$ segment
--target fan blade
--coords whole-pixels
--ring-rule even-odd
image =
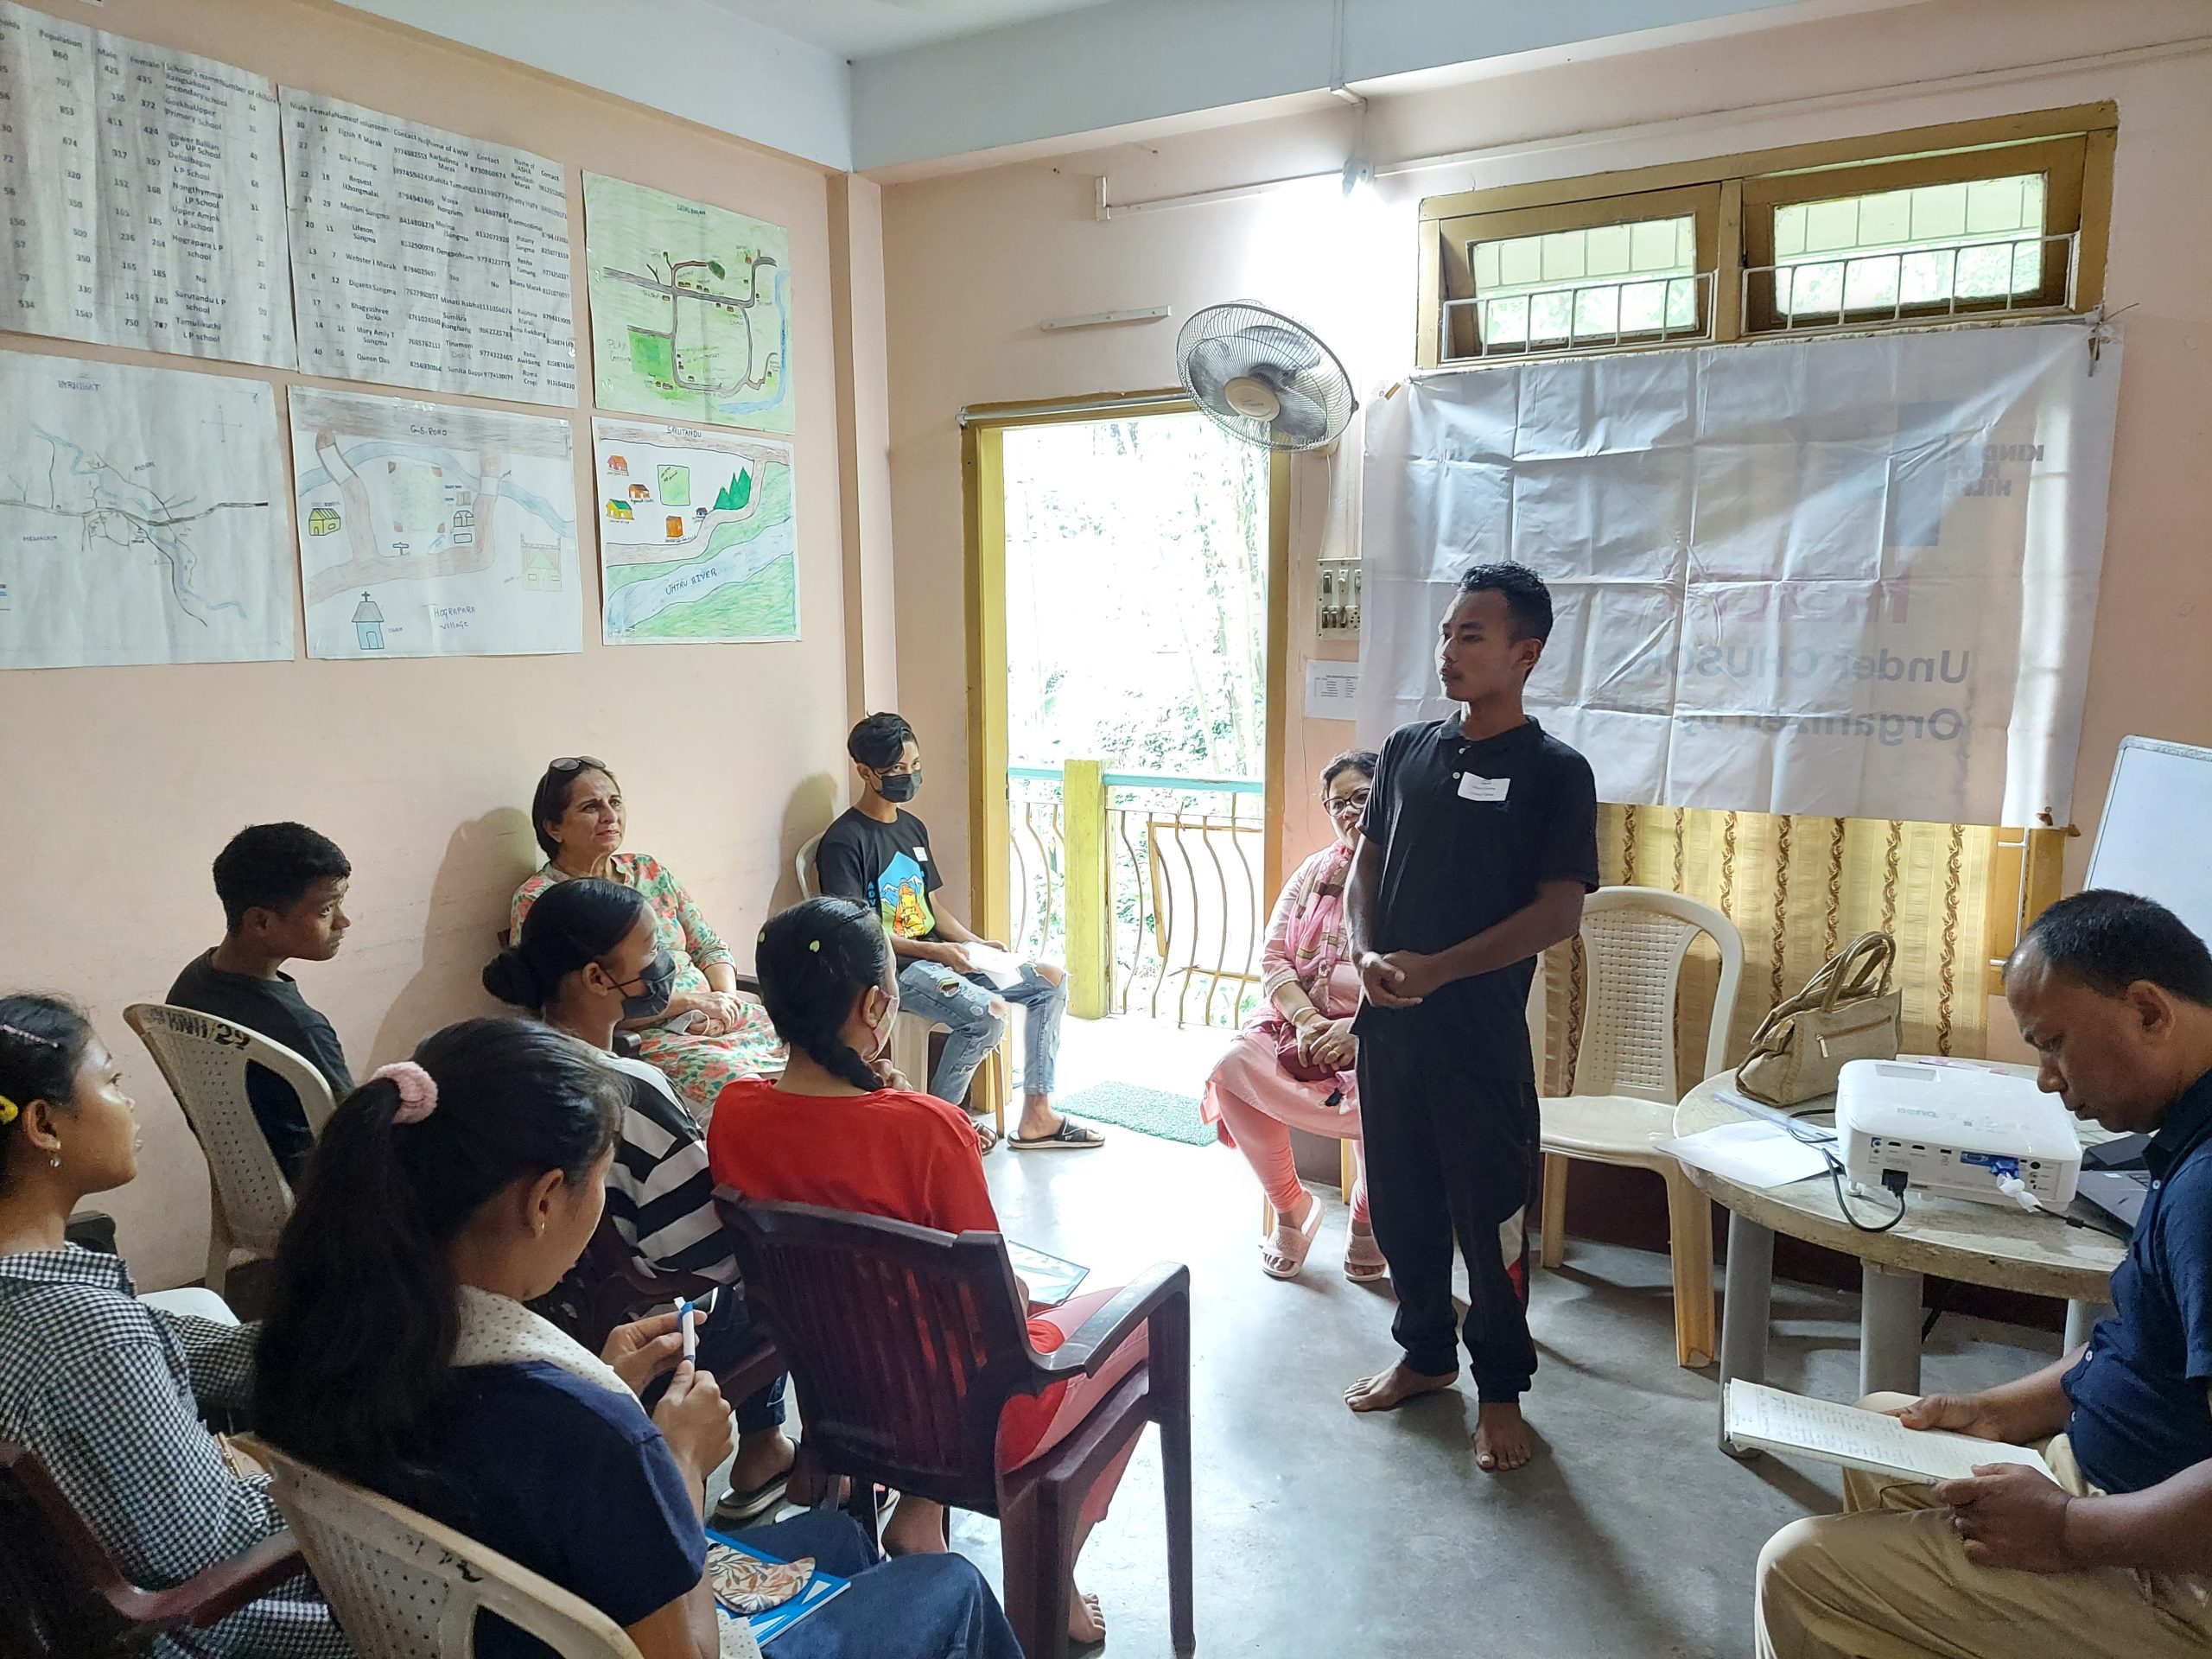
[[[1291,386],[1279,385],[1275,388],[1282,406],[1272,424],[1273,435],[1278,442],[1310,445],[1323,442],[1331,435],[1329,415],[1322,404],[1303,392]]]
[[[1243,370],[1235,340],[1224,339],[1202,341],[1185,359],[1184,368],[1188,384],[1198,400],[1225,408],[1221,399],[1227,382]]]
[[[1279,365],[1285,372],[1311,367],[1321,360],[1321,352],[1315,339],[1298,329],[1261,322],[1239,330],[1238,338],[1248,343],[1255,356]]]

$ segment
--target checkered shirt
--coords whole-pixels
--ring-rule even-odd
[[[256,1330],[155,1310],[140,1302],[121,1258],[68,1245],[61,1249],[0,1255],[0,1435],[32,1449],[128,1579],[144,1588],[167,1588],[251,1548],[285,1526],[262,1480],[234,1474],[200,1416],[201,1409],[243,1408],[248,1402]],[[238,1659],[350,1659],[352,1651],[304,1575],[194,1637],[205,1653]],[[155,1649],[167,1659],[182,1659],[181,1650],[164,1639]]]

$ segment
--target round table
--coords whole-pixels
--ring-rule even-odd
[[[1729,1380],[1764,1381],[1770,1317],[1773,1239],[1778,1232],[1857,1257],[1863,1263],[1859,1392],[1919,1392],[1923,1276],[1929,1275],[2068,1300],[2067,1347],[2084,1340],[2126,1248],[2107,1233],[2016,1207],[1910,1193],[1904,1220],[1885,1233],[1853,1229],[1838,1208],[1834,1183],[1824,1173],[1781,1187],[1759,1189],[1685,1164],[1689,1180],[1730,1211],[1719,1370],[1724,1409]],[[1751,1116],[1732,1103],[1733,1076],[1724,1072],[1695,1086],[1677,1107],[1673,1132],[1681,1138]],[[1886,1214],[1892,1200],[1884,1192],[1854,1203],[1863,1219]],[[1826,1100],[1805,1103],[1792,1114],[1824,1126],[1831,1122]],[[1993,1069],[2031,1077],[2028,1068],[1990,1063]]]

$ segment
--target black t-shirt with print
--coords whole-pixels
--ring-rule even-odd
[[[887,927],[902,939],[932,940],[939,937],[930,897],[944,884],[931,851],[928,831],[918,817],[900,810],[893,823],[887,824],[855,809],[848,809],[823,836],[817,851],[817,883],[823,893],[849,898],[877,909]]]

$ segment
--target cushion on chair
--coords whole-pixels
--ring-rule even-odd
[[[1542,1150],[1598,1161],[1668,1170],[1675,1165],[1673,1156],[1658,1149],[1659,1144],[1673,1138],[1675,1107],[1628,1096],[1573,1096],[1541,1099]]]

